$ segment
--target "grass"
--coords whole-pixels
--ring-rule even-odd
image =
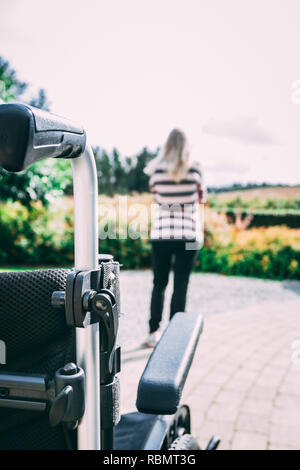
[[[26,271],[30,270],[30,271],[34,270],[45,269],[57,269],[57,265],[56,267],[50,266],[42,266],[38,267],[26,266],[11,266],[7,267],[4,267],[0,268],[0,272],[7,272],[22,271]]]

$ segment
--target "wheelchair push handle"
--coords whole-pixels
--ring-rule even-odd
[[[86,144],[86,134],[83,128],[75,122],[64,118],[21,103],[0,104],[0,166],[11,172],[18,172],[23,170],[32,164],[47,157],[64,158],[75,158],[81,155],[85,148]]]

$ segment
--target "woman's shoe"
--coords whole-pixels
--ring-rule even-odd
[[[145,342],[145,346],[149,347],[150,348],[154,348],[158,342],[160,338],[160,335],[158,331],[157,331],[150,333],[146,341]]]

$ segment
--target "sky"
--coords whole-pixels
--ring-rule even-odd
[[[226,185],[235,182],[262,182],[300,184],[300,27],[300,0],[84,0],[0,0],[0,55],[9,61],[20,79],[30,83],[32,93],[41,87],[46,89],[52,112],[77,120],[85,126],[91,143],[111,151],[114,146],[125,156],[136,155],[145,145],[154,150],[164,143],[170,130],[175,127],[183,128],[189,140],[193,159],[201,161],[207,185]]]

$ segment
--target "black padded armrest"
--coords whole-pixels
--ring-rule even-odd
[[[194,355],[203,326],[203,321],[201,315],[194,313],[185,313],[179,312],[173,317],[149,359],[139,383],[136,406],[139,411],[144,413],[159,414],[173,414],[177,411],[180,401],[182,392]]]

